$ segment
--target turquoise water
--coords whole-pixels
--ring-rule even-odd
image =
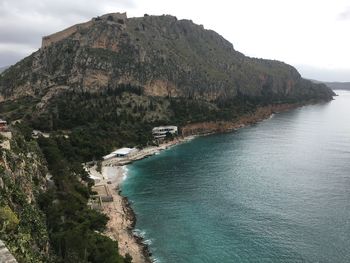
[[[176,146],[160,154],[128,166],[128,176],[122,187],[123,194],[129,198],[137,216],[136,228],[144,235],[157,262],[169,263],[230,262],[350,262],[350,92],[338,91],[339,96],[333,102],[303,107],[289,112],[277,114],[270,119],[232,133],[197,138],[190,142]]]

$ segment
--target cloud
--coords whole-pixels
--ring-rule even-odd
[[[32,46],[26,44],[16,43],[12,43],[8,44],[4,43],[0,43],[0,67],[6,66],[14,64],[21,59],[29,55],[38,49],[38,47]]]
[[[16,61],[18,61],[24,57],[30,54],[30,52],[26,53],[27,54],[22,54],[18,52],[9,50],[0,50],[0,59],[1,57],[0,63],[0,67],[8,66],[14,64],[15,64]]]
[[[111,0],[73,0],[62,0],[58,1],[54,0],[43,0],[39,1],[33,0],[0,0],[0,15],[4,16],[19,15],[24,16],[26,15],[37,14],[41,16],[57,16],[62,18],[60,19],[65,19],[65,17],[76,16],[90,17],[95,15],[99,12],[104,12],[112,7],[119,8],[131,8],[135,6],[134,2],[131,0],[117,0],[119,1]],[[120,10],[114,10],[117,11],[122,11]]]
[[[339,20],[350,20],[350,7],[347,7],[347,9],[339,14],[338,17]]]
[[[296,65],[295,67],[297,68],[299,72],[304,78],[322,81],[331,82],[335,81],[344,82],[350,82],[350,69],[338,68],[334,68],[318,67],[307,65]]]

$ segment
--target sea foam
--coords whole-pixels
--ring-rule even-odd
[[[123,172],[123,180],[122,178],[123,182],[127,177],[129,168],[128,170],[127,166],[123,166],[122,168]]]

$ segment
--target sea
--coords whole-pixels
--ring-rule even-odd
[[[331,102],[306,106],[286,112],[276,114],[266,120],[230,133],[198,137],[187,143],[180,144],[149,158],[134,163],[128,166],[127,176],[122,185],[122,194],[128,197],[136,214],[137,220],[135,232],[143,237],[150,249],[153,261],[164,263],[297,262],[350,262],[350,91],[335,91],[339,95]]]

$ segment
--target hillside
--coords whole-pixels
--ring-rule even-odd
[[[229,99],[241,94],[257,97],[265,97],[273,95],[279,98],[298,98],[298,96],[323,97],[328,100],[330,95],[326,89],[319,86],[317,92],[314,92],[315,86],[302,79],[294,68],[281,62],[249,58],[234,50],[233,45],[216,33],[195,24],[188,20],[179,20],[171,16],[147,16],[140,18],[127,18],[122,14],[113,14],[100,17],[61,32],[43,38],[43,47],[11,68],[1,80],[1,92],[4,98],[16,98],[27,96],[41,98],[51,90],[65,87],[71,90],[98,91],[109,88],[116,89],[120,83],[143,87],[146,95],[194,98],[199,98],[211,101],[221,99]]]
[[[45,214],[39,209],[38,200],[39,195],[47,189],[47,175],[48,173],[43,156],[37,144],[25,142],[22,136],[16,132],[10,141],[11,145],[11,150],[0,147],[0,239],[5,242],[7,246],[14,255],[18,262],[49,262],[50,254],[48,232],[46,226]],[[5,140],[1,132],[0,139],[1,142]]]
[[[217,120],[233,120],[242,114],[252,111],[262,105],[332,100],[333,92],[323,84],[315,84],[302,78],[295,68],[282,62],[250,58],[235,50],[232,44],[214,31],[207,30],[189,20],[178,20],[172,16],[147,16],[136,18],[127,18],[125,14],[115,13],[95,18],[85,23],[79,24],[49,36],[44,37],[42,46],[39,50],[10,68],[0,78],[1,115],[9,120],[24,119],[33,127],[46,131],[61,130],[72,130],[79,133],[78,127],[88,131],[78,135],[80,140],[90,141],[93,136],[98,143],[96,157],[121,143],[140,144],[146,143],[150,139],[148,131],[156,124],[174,123],[180,126],[189,123]],[[101,136],[101,129],[106,132]],[[111,139],[106,139],[107,133]]]
[[[70,148],[65,143],[62,137],[32,139],[22,124],[17,124],[10,128],[13,137],[9,140],[10,147],[6,148],[0,147],[0,240],[4,241],[7,247],[19,263],[44,263],[51,262],[62,263],[89,262],[130,263],[130,257],[124,258],[118,254],[118,243],[101,234],[105,229],[108,218],[103,214],[89,208],[87,204],[91,191],[91,182],[82,166],[71,158]],[[0,137],[1,143],[4,139],[2,131]]]

